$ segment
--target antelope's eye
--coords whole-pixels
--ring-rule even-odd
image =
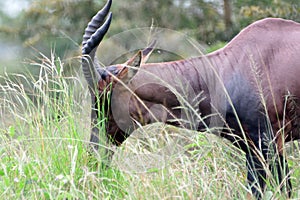
[[[112,73],[115,75],[117,75],[119,73],[119,69],[115,69]]]
[[[109,66],[108,71],[114,75],[117,75],[119,71],[120,70],[116,67],[118,66]]]

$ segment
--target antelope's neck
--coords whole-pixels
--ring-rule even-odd
[[[222,70],[220,67],[223,59],[221,55],[217,54],[218,55],[212,55],[202,56],[194,58],[189,59],[170,62],[144,64],[137,75],[136,80],[140,80],[138,85],[152,84],[153,88],[159,89],[159,87],[154,87],[153,83],[154,84],[167,87],[174,92],[173,89],[177,89],[181,88],[186,90],[190,89],[196,93],[205,92],[209,89],[209,90],[213,89],[215,83],[221,81],[222,77]],[[158,95],[155,91],[149,92],[149,94],[154,93],[153,95]],[[164,91],[158,90],[157,92],[162,92]]]

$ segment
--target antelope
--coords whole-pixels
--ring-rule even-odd
[[[246,153],[247,180],[253,195],[257,198],[261,198],[266,184],[265,180],[269,176],[268,169],[278,177],[282,191],[284,187],[289,197],[292,189],[283,143],[300,139],[300,77],[300,24],[292,21],[276,18],[268,18],[257,21],[245,28],[224,47],[212,53],[192,58],[169,62],[153,63],[146,63],[155,46],[154,44],[140,51],[125,63],[112,65],[102,68],[95,57],[97,48],[108,30],[112,19],[112,13],[109,11],[113,0],[109,0],[106,4],[92,19],[85,30],[82,45],[82,68],[90,91],[92,104],[91,119],[92,128],[90,142],[93,149],[98,150],[99,134],[99,121],[103,112],[105,116],[105,128],[107,140],[118,146],[125,140],[136,127],[137,123],[144,125],[160,120],[173,125],[200,130],[209,130],[216,120],[222,121],[222,127],[217,131],[220,136],[226,138]],[[194,106],[193,115],[199,120],[193,121],[193,125],[174,120],[182,118],[182,110],[177,108],[183,103],[176,91],[180,94],[191,91],[198,97],[191,100]],[[152,112],[151,107],[158,104],[162,107]],[[186,88],[180,88],[178,82],[183,82]],[[105,93],[110,92],[110,97]]]

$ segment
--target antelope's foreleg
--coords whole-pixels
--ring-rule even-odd
[[[276,156],[275,161],[274,163],[270,163],[270,169],[273,175],[275,180],[280,187],[281,191],[286,193],[289,196],[287,197],[291,197],[292,187],[288,165],[288,164],[284,156],[279,154],[280,155],[274,155]]]
[[[252,192],[252,193],[257,199],[261,199],[265,187],[266,173],[263,159],[255,152],[249,151],[250,152],[246,153],[247,171],[247,180]]]

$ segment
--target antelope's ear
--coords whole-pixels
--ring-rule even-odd
[[[134,76],[138,71],[136,68],[139,68],[142,63],[142,51],[140,51],[136,54],[130,59],[126,62],[124,64],[126,67],[125,66],[119,75],[119,78],[125,83],[129,83],[129,82]]]
[[[139,67],[141,65],[146,63],[154,49],[155,49],[156,41],[157,40],[153,40],[150,45],[146,48],[140,51],[136,54],[124,64],[135,67]]]
[[[153,40],[151,44],[146,48],[143,50],[142,51],[142,64],[146,63],[154,49],[155,49],[156,41],[157,40]]]
[[[125,65],[135,67],[140,67],[140,66],[142,63],[142,51],[140,51],[136,54],[125,63]]]

